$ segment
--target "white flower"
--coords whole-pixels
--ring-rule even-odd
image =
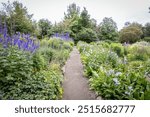
[[[118,80],[118,78],[113,78],[113,80],[115,84],[115,85],[119,85],[120,83]]]
[[[132,88],[134,87],[130,86],[127,88],[131,91],[134,89]]]
[[[107,76],[109,76],[113,74],[114,74],[114,70],[110,69],[112,70],[110,70],[107,72]]]
[[[118,72],[114,75],[119,76],[123,73],[119,72]]]
[[[125,94],[130,95],[130,92],[126,91]]]

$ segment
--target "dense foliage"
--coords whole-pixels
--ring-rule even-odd
[[[39,38],[43,38],[45,36],[51,36],[52,34],[52,26],[51,22],[47,19],[40,19],[38,23],[39,31]]]
[[[79,6],[73,3],[68,6],[67,11],[64,15],[64,19],[57,23],[53,24],[47,19],[41,19],[35,22],[32,18],[33,15],[29,14],[27,8],[21,3],[17,1],[9,2],[1,4],[3,8],[0,11],[0,99],[61,99],[62,93],[62,88],[61,83],[63,78],[61,69],[68,57],[75,43],[79,42],[77,46],[81,54],[81,58],[85,69],[85,75],[89,77],[90,84],[91,88],[97,92],[97,94],[101,96],[105,99],[150,99],[150,57],[150,24],[149,22],[142,26],[142,24],[126,22],[124,27],[119,32],[116,23],[112,18],[105,17],[101,23],[97,24],[96,20],[92,18],[85,7],[81,11]],[[38,36],[40,41],[34,37]]]
[[[146,42],[142,42],[131,45],[124,45],[124,46],[120,44],[114,43],[109,44],[105,42],[101,42],[88,44],[86,43],[80,42],[79,44],[78,42],[78,47],[81,54],[81,58],[83,62],[85,70],[85,75],[89,77],[90,85],[92,89],[96,91],[98,95],[102,96],[105,99],[150,99],[150,81],[149,83],[150,77],[150,49],[150,44]]]
[[[3,8],[0,13],[0,20],[3,19],[2,21],[7,23],[7,25],[8,33],[12,35],[16,33],[16,32],[27,33],[25,34],[30,33],[34,34],[36,29],[36,27],[35,27],[33,22],[31,18],[32,18],[32,15],[29,14],[26,7],[21,3],[17,1],[12,2],[12,4],[9,0],[7,3],[2,3],[3,7]]]
[[[97,35],[92,29],[88,28],[83,28],[78,34],[77,36],[78,40],[87,42],[88,43],[92,42],[93,41],[98,41],[98,39]]]
[[[116,22],[114,22],[112,18],[108,18],[106,16],[100,24],[99,27],[99,31],[98,35],[100,40],[107,40],[116,41],[118,38],[118,31]]]
[[[0,99],[60,99],[62,95],[62,88],[61,84],[63,76],[62,75],[61,68],[64,64],[69,55],[69,54],[72,49],[73,43],[69,41],[67,42],[64,41],[60,39],[48,39],[42,40],[40,45],[39,41],[29,35],[21,34],[19,33],[15,35],[11,36],[8,35],[6,26],[3,26],[6,28],[1,28],[0,33]]]
[[[122,42],[134,43],[140,40],[142,35],[143,35],[142,29],[137,25],[133,24],[130,24],[130,25],[123,28],[120,32],[120,42],[121,42],[124,43]]]
[[[62,20],[62,21],[53,24],[47,19],[43,19],[43,18],[38,21],[33,20],[32,18],[33,14],[29,14],[27,8],[21,3],[17,1],[12,2],[12,3],[8,1],[9,2],[3,3],[2,4],[3,8],[0,11],[0,21],[2,18],[2,23],[6,22],[7,23],[8,33],[12,35],[16,33],[17,32],[25,33],[25,34],[29,33],[32,35],[36,35],[39,39],[43,39],[47,37],[50,37],[56,33],[63,34],[68,32],[72,39],[73,37],[75,44],[79,41],[91,42],[99,40],[116,41],[114,42],[119,41],[122,43],[126,42],[129,43],[133,43],[139,41],[139,40],[150,41],[149,37],[150,37],[149,31],[150,27],[148,22],[143,26],[140,24],[133,22],[134,23],[126,22],[124,27],[119,31],[118,32],[117,23],[110,17],[105,17],[98,25],[94,18],[91,18],[87,8],[83,7],[83,9],[75,4],[76,3],[69,4]]]

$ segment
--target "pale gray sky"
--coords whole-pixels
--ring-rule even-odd
[[[67,8],[68,5],[74,2],[75,3],[79,6],[82,7],[86,7],[89,12],[89,13],[91,16],[91,18],[93,18],[97,20],[97,23],[100,23],[104,17],[112,17],[115,22],[116,22],[119,29],[123,27],[125,22],[128,21],[132,22],[135,21],[144,24],[147,22],[150,22],[150,13],[148,13],[148,8],[150,5],[150,0],[17,0],[21,2],[27,7],[30,14],[34,14],[33,19],[38,20],[42,18],[46,18],[50,20],[52,23],[61,21],[62,20],[64,16],[64,12],[66,12]],[[0,0],[0,2],[7,2],[8,0]],[[11,1],[13,1],[14,0],[9,0]],[[0,6],[1,8],[1,4]]]

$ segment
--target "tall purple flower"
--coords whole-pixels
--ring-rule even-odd
[[[56,33],[51,37],[59,39],[66,41],[73,41],[72,37],[71,39],[69,33],[65,33],[64,35],[64,33],[60,34],[58,33]]]
[[[0,20],[0,28],[1,26],[0,31],[0,35],[1,33],[0,38],[0,42],[3,46],[3,48],[6,48],[10,46],[17,46],[19,50],[20,49],[26,51],[35,52],[37,48],[39,48],[40,43],[39,40],[37,44],[36,45],[36,40],[34,37],[34,41],[32,37],[31,39],[31,36],[28,34],[24,35],[26,34],[21,34],[20,32],[16,32],[16,34],[14,34],[14,35],[10,37],[7,33],[7,27],[6,23],[4,23],[4,27],[2,27],[1,22]]]
[[[7,36],[7,26],[5,21],[3,31],[4,40]]]
[[[2,20],[0,16],[0,34],[2,34]]]

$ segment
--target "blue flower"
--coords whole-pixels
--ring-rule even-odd
[[[0,37],[0,43],[4,42],[3,41],[2,37],[1,39]]]
[[[27,51],[33,52],[33,51],[35,52],[37,48],[39,48],[40,44],[39,40],[37,44],[33,41],[36,41],[35,37],[34,40],[31,38],[29,34],[21,34],[20,32],[16,32],[16,34],[14,34],[14,35],[10,37],[7,33],[7,26],[5,22],[4,27],[4,28],[2,27],[1,22],[0,20],[0,33],[2,34],[1,36],[3,37],[0,37],[0,42],[3,46],[3,48],[6,48],[10,46],[8,45],[14,46],[18,46],[18,49],[21,49]],[[23,41],[22,39],[23,37]]]
[[[119,85],[120,83],[118,80],[118,78],[113,78],[113,80],[115,84],[115,85]]]

